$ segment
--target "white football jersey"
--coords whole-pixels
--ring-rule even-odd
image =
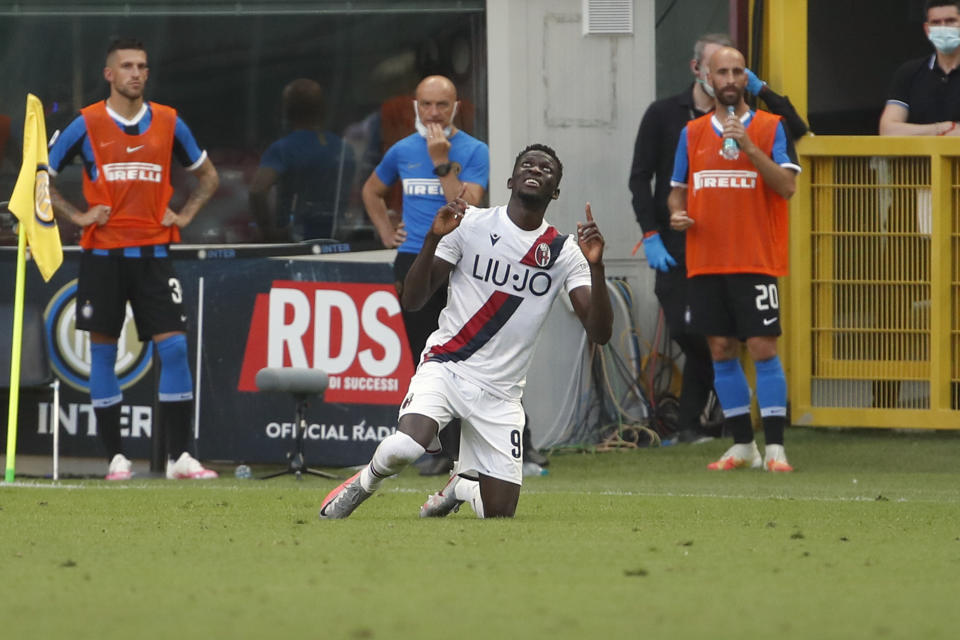
[[[522,230],[509,219],[505,206],[486,209],[469,208],[458,228],[440,240],[435,256],[455,265],[450,275],[447,304],[439,318],[439,327],[428,339],[421,357],[421,366],[441,365],[499,397],[520,399],[534,350],[543,324],[555,298],[560,292],[591,285],[590,267],[573,235],[562,235],[545,221],[536,231]]]

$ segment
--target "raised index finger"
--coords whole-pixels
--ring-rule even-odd
[[[586,221],[590,222],[594,221],[592,213],[591,205],[588,201],[585,206]]]

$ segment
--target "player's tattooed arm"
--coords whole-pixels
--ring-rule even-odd
[[[168,208],[162,220],[163,226],[170,226],[175,225],[181,228],[186,227],[193,219],[205,203],[212,197],[219,185],[219,176],[209,156],[195,171],[198,182],[179,213],[175,212]]]

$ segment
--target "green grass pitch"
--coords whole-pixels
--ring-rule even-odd
[[[109,485],[102,481],[28,482],[0,486],[0,626],[4,638],[429,638],[956,638],[960,625],[960,434],[789,430],[787,450],[797,472],[778,476],[757,471],[707,472],[704,466],[726,449],[726,441],[599,454],[554,453],[548,476],[527,479],[515,520],[476,520],[468,506],[448,519],[421,521],[416,514],[427,493],[442,486],[442,478],[422,478],[412,469],[389,481],[347,521],[317,521],[318,504],[335,483],[324,479],[237,480],[226,467],[223,479],[201,483],[141,480]]]

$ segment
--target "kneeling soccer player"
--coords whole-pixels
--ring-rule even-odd
[[[380,443],[369,464],[325,497],[319,515],[321,519],[345,519],[378,488],[383,479],[396,473],[428,451],[439,450],[438,431],[455,417],[462,420],[459,471],[441,492],[430,497],[421,510],[421,517],[445,516],[468,501],[479,517],[513,517],[521,486],[523,410],[520,399],[539,333],[556,296],[565,288],[577,315],[591,340],[604,345],[612,334],[612,311],[605,281],[603,258],[604,240],[586,204],[586,222],[577,224],[577,237],[562,235],[543,219],[549,203],[558,197],[563,167],[552,148],[537,144],[526,147],[517,157],[508,186],[512,193],[507,205],[485,209],[469,208],[461,198],[440,207],[416,260],[405,278],[401,301],[406,309],[417,309],[449,278],[448,302],[439,319],[439,328],[429,337],[401,408],[398,430]]]

